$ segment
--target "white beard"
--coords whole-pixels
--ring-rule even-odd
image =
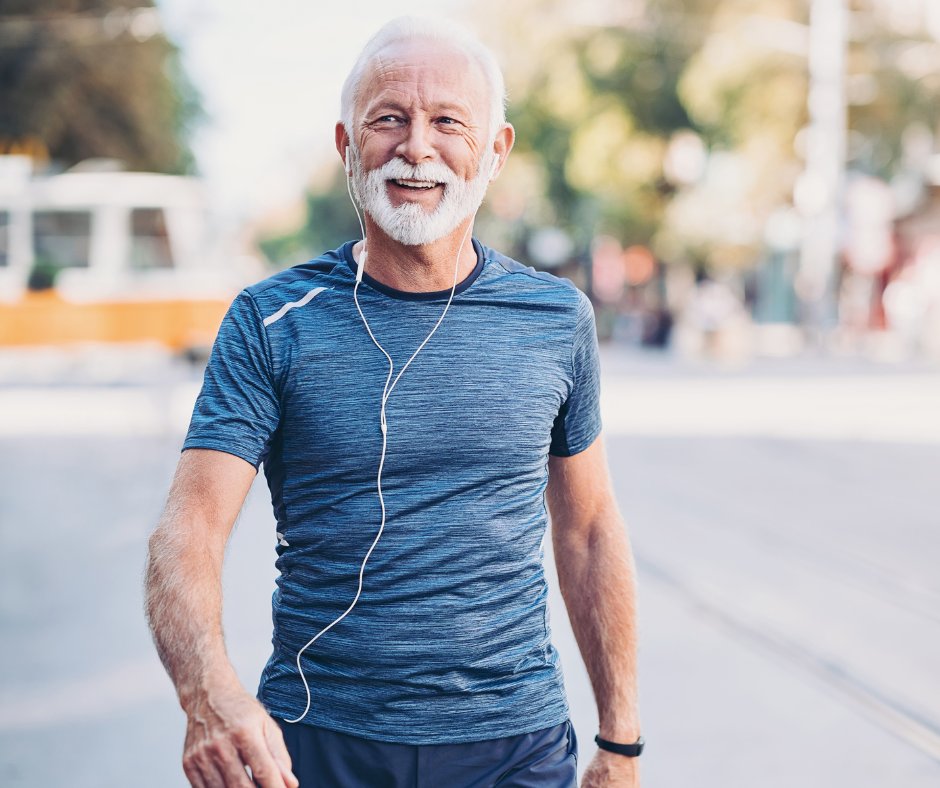
[[[421,246],[434,242],[450,233],[479,208],[487,189],[495,155],[492,151],[482,157],[475,176],[470,180],[462,179],[444,163],[434,162],[412,165],[397,157],[380,167],[365,174],[357,151],[353,151],[353,170],[352,183],[356,196],[364,210],[390,237],[406,246]],[[417,203],[405,202],[395,208],[388,196],[386,182],[392,179],[406,179],[444,183],[443,194],[436,208],[430,213]]]

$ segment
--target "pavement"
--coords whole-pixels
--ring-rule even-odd
[[[640,582],[641,709],[647,748],[642,761],[645,788],[936,787],[940,782],[940,501],[940,375],[935,368],[887,367],[835,360],[780,360],[731,371],[609,350],[604,353],[604,415],[612,476],[634,545]],[[198,388],[198,372],[153,354],[118,359],[100,351],[90,360],[0,356],[0,786],[59,788],[127,786],[160,788],[187,785],[179,764],[185,721],[153,650],[142,616],[141,583],[146,537],[158,518],[175,464],[189,406]],[[225,625],[232,662],[245,685],[253,689],[268,654],[275,538],[267,489],[256,483],[231,541],[225,568]],[[561,653],[583,764],[591,754],[596,726],[593,698],[553,579],[551,593],[553,638]]]

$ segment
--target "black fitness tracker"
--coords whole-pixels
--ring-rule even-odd
[[[595,742],[599,748],[608,751],[628,757],[637,757],[642,753],[645,743],[641,735],[634,744],[621,744],[608,741],[597,735],[595,738]]]

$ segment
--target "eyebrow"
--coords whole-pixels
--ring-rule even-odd
[[[372,106],[367,106],[364,113],[367,117],[388,109],[400,111],[404,113],[408,111],[405,105],[392,99],[386,99]],[[472,114],[468,108],[458,103],[448,102],[436,104],[432,107],[434,113],[443,112],[447,112],[465,114]]]

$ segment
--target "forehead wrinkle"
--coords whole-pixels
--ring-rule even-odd
[[[409,112],[418,109],[428,112],[446,112],[459,115],[463,114],[470,118],[474,117],[471,103],[460,99],[459,94],[451,97],[433,99],[426,96],[419,86],[419,94],[416,99],[407,89],[399,89],[393,84],[388,86],[372,99],[364,109],[365,114],[373,114],[383,109],[393,109]]]
[[[415,95],[422,109],[460,109],[476,121],[479,113],[488,116],[489,104],[485,73],[475,58],[457,47],[414,41],[399,41],[391,44],[376,54],[366,69],[361,80],[364,89],[357,99],[355,108],[361,112],[382,105],[389,93],[398,94],[404,101],[400,102],[403,109],[414,109]],[[463,59],[465,65],[469,65],[474,78],[467,84],[468,70],[454,66],[453,59],[455,55]],[[410,56],[418,43],[425,43],[427,48],[419,50],[416,57]],[[433,95],[438,87],[450,96]],[[405,53],[395,53],[395,49],[406,49]]]

